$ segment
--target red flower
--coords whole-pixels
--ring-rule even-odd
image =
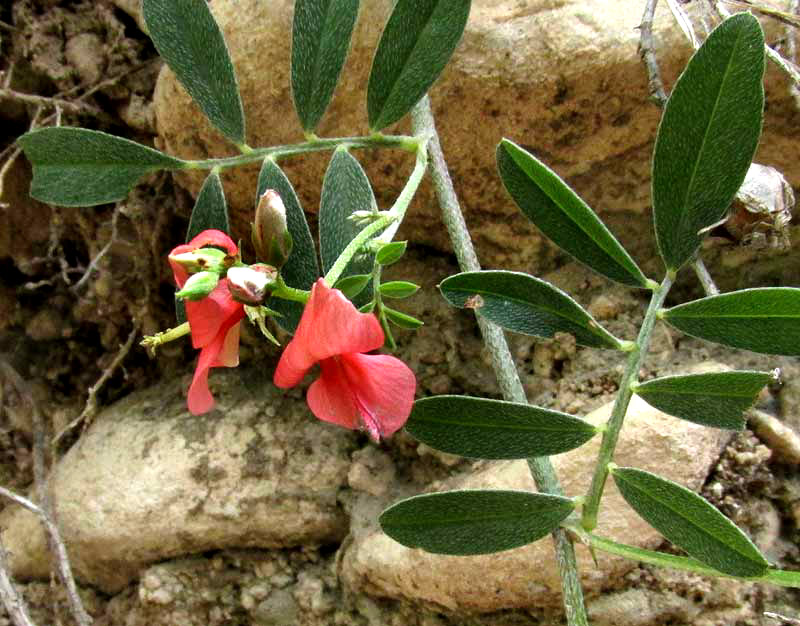
[[[390,435],[403,426],[411,410],[416,384],[413,372],[400,360],[392,356],[361,354],[381,347],[384,342],[384,334],[375,315],[359,313],[351,302],[338,290],[329,288],[320,278],[314,286],[295,334],[283,353],[274,376],[274,382],[278,387],[287,388],[297,385],[314,364],[320,363],[322,375],[309,387],[307,398],[310,409],[317,418],[351,429],[365,428],[375,441]]]
[[[227,279],[222,278],[214,290],[206,297],[198,301],[185,301],[186,312],[190,327],[193,347],[201,350],[193,379],[188,392],[188,407],[191,413],[197,415],[210,411],[214,405],[214,400],[208,388],[208,375],[211,367],[236,367],[239,361],[238,357],[240,322],[244,316],[243,305],[233,300],[227,284]],[[237,256],[238,248],[228,235],[218,230],[207,230],[194,237],[189,243],[174,248],[170,254],[171,257],[182,253],[194,251],[206,246],[214,246],[222,248],[231,256]],[[169,260],[178,287],[183,287],[189,276],[185,268],[173,261]]]

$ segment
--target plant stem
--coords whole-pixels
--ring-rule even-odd
[[[386,212],[381,214],[379,218],[369,224],[356,235],[341,253],[334,264],[324,277],[325,282],[332,287],[339,278],[349,262],[356,253],[373,237],[396,221],[396,217],[390,212]]]
[[[369,136],[360,136],[320,139],[316,138],[297,144],[275,146],[252,149],[242,154],[234,156],[221,158],[200,160],[185,160],[177,169],[199,169],[226,168],[261,161],[267,157],[279,159],[315,152],[334,150],[340,146],[358,149],[383,148],[394,148],[411,152],[417,152],[419,142],[418,138],[401,135],[397,136],[376,134]]]
[[[445,225],[448,231],[461,271],[479,271],[480,267],[447,167],[436,130],[427,94],[412,110],[412,128],[415,135],[430,137],[428,144],[431,160],[431,176]],[[586,614],[573,544],[565,529],[559,528],[552,533],[555,546],[556,558],[561,579],[564,605],[568,626],[589,626]],[[478,315],[477,320],[487,349],[491,356],[494,370],[505,400],[527,403],[527,398],[502,329]],[[549,457],[540,457],[527,460],[530,470],[538,489],[545,493],[564,495]]]
[[[788,587],[800,587],[800,572],[783,570],[769,569],[763,576],[747,578],[743,578],[729,575],[709,567],[691,558],[658,552],[618,543],[591,533],[581,535],[588,540],[590,547],[632,560],[662,567],[692,572],[717,578],[731,578],[740,580],[768,582],[772,584]]]
[[[617,442],[632,394],[632,386],[637,380],[640,367],[647,350],[658,311],[661,307],[674,279],[674,273],[668,272],[660,286],[654,290],[639,333],[634,350],[630,353],[626,369],[620,382],[619,389],[613,408],[611,416],[606,424],[591,485],[584,504],[581,523],[584,529],[591,532],[597,525],[597,517],[600,503],[608,473],[608,464],[612,459]]]
[[[417,190],[427,168],[427,140],[414,138],[414,142],[416,146],[416,163],[413,171],[391,209],[372,222],[356,235],[342,252],[324,278],[328,286],[333,286],[339,278],[354,255],[372,238],[382,230],[381,241],[390,242],[400,224],[404,218],[407,209]]]

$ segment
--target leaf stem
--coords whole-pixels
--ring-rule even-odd
[[[417,137],[429,137],[428,145],[431,161],[431,175],[436,195],[442,211],[442,218],[448,231],[461,271],[477,271],[481,270],[447,167],[436,130],[427,94],[412,109],[412,130]],[[582,591],[573,544],[565,529],[559,528],[552,533],[555,546],[556,558],[561,578],[565,613],[569,626],[588,626]],[[487,350],[491,356],[494,371],[505,400],[527,403],[527,398],[502,329],[477,315],[477,319]],[[564,495],[551,462],[546,456],[527,460],[530,470],[537,487],[541,492]]]
[[[276,281],[277,287],[271,292],[271,296],[286,300],[298,302],[302,304],[306,304],[310,296],[310,292],[288,286],[283,280],[283,278],[279,275]]]
[[[334,264],[323,278],[329,286],[333,286],[339,278],[352,258],[369,240],[396,221],[396,216],[390,212],[384,212],[374,221],[369,224],[358,233],[350,242],[341,253]]]
[[[800,587],[800,572],[796,571],[781,570],[770,568],[763,576],[744,578],[729,575],[709,567],[691,558],[653,551],[615,542],[590,533],[580,535],[589,542],[589,545],[593,548],[632,560],[661,567],[687,571],[718,578],[730,578],[739,580],[767,582],[776,585],[795,588]]]
[[[414,137],[403,135],[385,135],[375,134],[368,136],[358,136],[320,139],[312,138],[307,141],[298,144],[282,145],[259,148],[250,148],[239,155],[221,158],[200,160],[187,160],[182,162],[180,166],[174,169],[197,169],[226,168],[261,161],[267,157],[277,160],[294,156],[315,152],[334,150],[340,146],[358,149],[393,148],[416,153],[421,140]]]
[[[608,473],[608,465],[612,458],[632,394],[632,386],[637,381],[640,367],[647,350],[654,326],[656,317],[674,280],[674,273],[670,271],[657,289],[653,291],[652,296],[638,335],[635,348],[630,352],[626,369],[620,382],[619,389],[611,414],[604,431],[593,478],[582,512],[582,527],[589,532],[596,527],[599,507]]]

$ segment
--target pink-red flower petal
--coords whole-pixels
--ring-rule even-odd
[[[319,279],[312,288],[312,292],[292,340],[283,353],[275,374],[274,382],[278,387],[287,388],[296,385],[314,364],[339,354],[365,352],[382,347],[385,336],[375,315],[358,312],[354,305],[338,290],[328,287],[323,279]]]

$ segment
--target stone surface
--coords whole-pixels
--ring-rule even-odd
[[[436,604],[453,611],[492,611],[507,608],[539,606],[557,606],[560,601],[560,586],[551,542],[547,540],[506,552],[472,557],[455,557],[431,554],[402,546],[380,531],[376,522],[382,508],[389,503],[370,498],[358,498],[351,525],[354,540],[344,556],[343,577],[354,590],[394,598],[404,598]],[[698,489],[728,438],[729,433],[699,426],[667,416],[634,395],[615,456],[618,465],[637,467],[665,476],[692,489]],[[651,549],[656,547],[664,540],[628,507],[610,480],[606,487],[597,532],[601,536]],[[535,489],[525,461],[489,463],[466,477],[458,477],[433,485],[432,491],[457,488]],[[585,593],[590,597],[614,585],[622,574],[634,567],[634,563],[598,551],[596,568],[586,548],[577,546]],[[579,495],[586,491],[599,442],[598,436],[579,449],[552,458],[567,495]],[[594,423],[601,423],[610,416],[611,404],[607,404],[586,417]]]
[[[540,269],[552,266],[553,249],[517,210],[501,186],[494,164],[495,145],[506,135],[531,150],[570,182],[634,253],[653,254],[649,207],[650,157],[660,111],[649,100],[646,75],[637,53],[642,6],[640,0],[620,0],[595,9],[575,0],[554,3],[535,0],[475,0],[462,43],[431,93],[437,125],[455,184],[485,264]],[[292,1],[214,0],[211,7],[223,30],[234,60],[247,119],[249,145],[264,146],[302,141],[302,131],[294,113],[288,79]],[[363,3],[350,54],[338,90],[317,132],[321,136],[343,136],[366,133],[365,92],[372,55],[390,2]],[[194,159],[233,154],[231,146],[212,128],[190,100],[169,69],[162,70],[154,98],[161,147],[171,154]],[[783,77],[771,70],[768,114],[758,160],[782,169],[792,183],[800,182],[798,131]],[[409,155],[387,151],[356,153],[369,174],[382,209],[392,204],[411,168]],[[400,237],[448,250],[431,188],[423,184]],[[671,84],[691,52],[664,4],[658,10],[655,28],[658,56],[666,82]],[[246,233],[253,209],[257,166],[225,171],[224,178],[236,231]],[[317,212],[320,183],[330,155],[322,154],[287,161],[285,167],[309,213]],[[197,171],[178,175],[179,182],[196,194],[205,174]],[[407,119],[389,131],[408,132]]]
[[[346,532],[346,517],[337,503],[337,493],[346,483],[353,438],[349,431],[331,428],[310,417],[302,401],[286,399],[266,380],[251,372],[251,379],[232,385],[217,393],[220,410],[198,417],[187,414],[182,391],[185,381],[174,381],[131,395],[103,413],[57,466],[51,481],[60,525],[78,578],[107,592],[119,590],[136,577],[144,565],[171,557],[227,547],[283,547],[340,541]],[[23,578],[49,576],[49,563],[45,542],[36,519],[16,509],[5,512],[2,540],[11,553],[11,565],[16,575]],[[258,402],[251,389],[257,385],[263,392]]]

